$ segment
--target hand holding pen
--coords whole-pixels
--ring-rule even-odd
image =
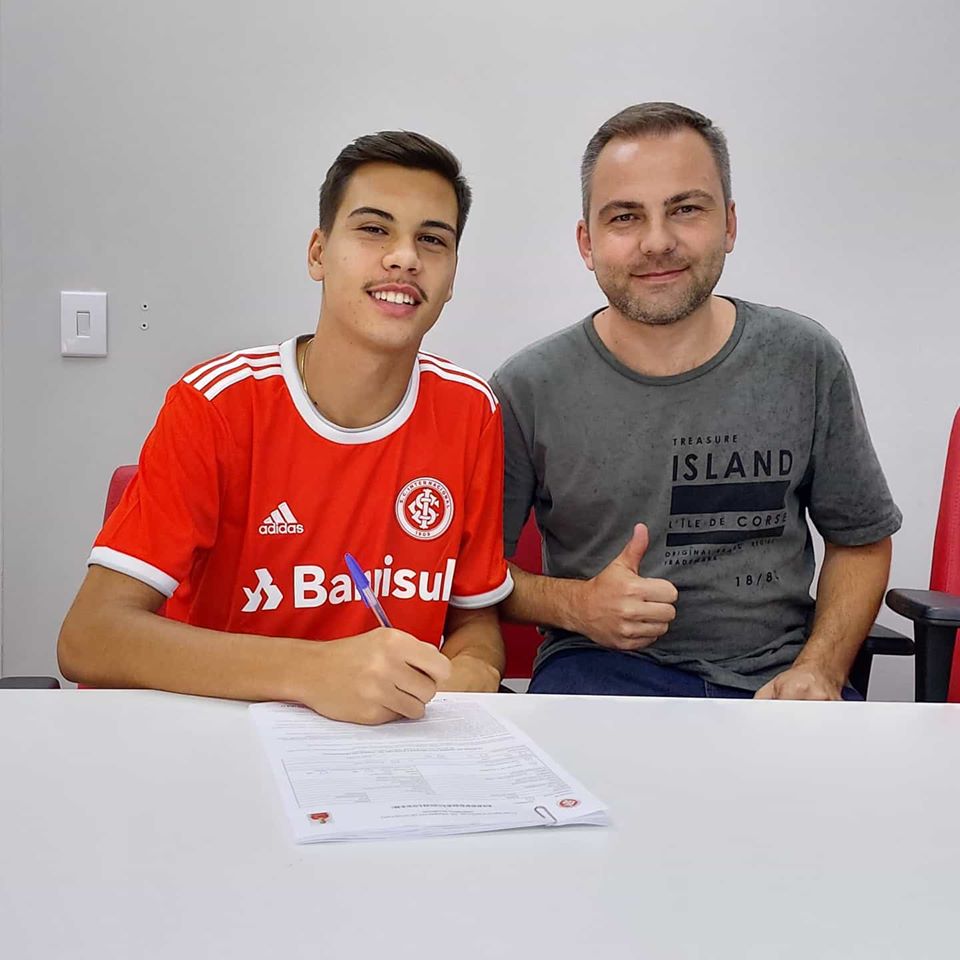
[[[333,719],[370,724],[377,724],[399,718],[417,719],[423,716],[425,704],[435,696],[438,686],[450,677],[450,660],[434,646],[391,626],[389,619],[372,590],[368,579],[355,559],[347,556],[347,565],[358,591],[380,624],[377,628],[360,634],[314,645],[316,656],[311,656],[309,671],[297,678],[298,693],[295,698]]]

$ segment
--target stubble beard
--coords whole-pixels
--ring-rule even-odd
[[[696,270],[694,265],[689,265],[690,282],[685,289],[661,300],[656,294],[643,297],[633,294],[630,287],[631,279],[630,272],[595,270],[598,284],[612,307],[628,320],[649,325],[667,325],[675,323],[690,315],[709,299],[721,276],[725,260],[725,252],[720,248],[706,260],[701,262],[701,269]],[[660,271],[664,272],[677,267],[669,265],[642,267],[642,272]]]

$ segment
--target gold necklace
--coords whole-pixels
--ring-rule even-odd
[[[299,355],[298,360],[298,370],[303,388],[308,398],[313,403],[306,383],[305,374],[305,366],[308,353],[314,339],[313,335],[307,342],[303,350]]]

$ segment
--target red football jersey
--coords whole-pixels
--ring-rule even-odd
[[[403,402],[385,420],[361,429],[343,429],[322,417],[307,396],[297,371],[295,339],[280,344],[238,351],[197,366],[172,387],[142,450],[137,474],[97,538],[88,562],[132,576],[168,596],[165,615],[196,625],[224,631],[325,640],[366,632],[378,625],[352,584],[343,556],[348,552],[356,556],[393,625],[435,645],[440,642],[448,604],[468,608],[488,607],[508,596],[513,586],[502,552],[502,427],[497,400],[483,379],[436,356],[419,353]]]

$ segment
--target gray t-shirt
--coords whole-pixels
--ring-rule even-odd
[[[602,570],[625,546],[637,521],[650,528],[650,546],[640,566],[641,576],[668,579],[678,588],[677,617],[666,634],[637,655],[693,672],[712,682],[754,691],[792,663],[808,635],[814,603],[809,592],[816,564],[807,514],[825,539],[840,546],[876,543],[896,531],[901,522],[870,440],[852,372],[838,342],[817,323],[790,311],[731,299],[737,309],[733,333],[718,354],[696,369],[672,377],[644,377],[619,362],[598,338],[592,316],[519,352],[496,372],[490,382],[502,404],[505,434],[505,550],[511,555],[532,504],[543,536],[544,573],[557,577],[588,578]],[[562,649],[595,646],[588,638],[549,627],[536,664]]]

